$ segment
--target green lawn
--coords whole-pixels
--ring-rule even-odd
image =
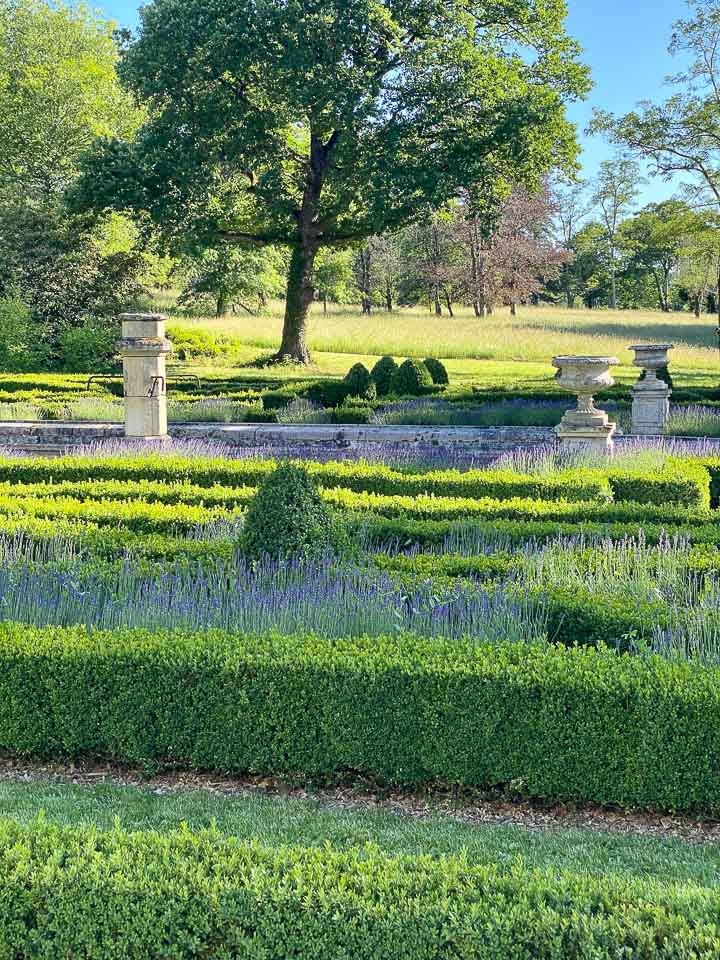
[[[268,846],[283,844],[353,846],[371,843],[390,853],[420,853],[438,855],[466,853],[473,862],[511,864],[519,860],[532,867],[652,877],[671,882],[690,882],[713,887],[720,885],[720,844],[710,842],[697,844],[675,839],[661,840],[649,837],[591,830],[549,828],[532,830],[519,826],[465,824],[439,812],[424,818],[382,810],[362,811],[323,807],[316,801],[271,797],[259,793],[229,796],[198,789],[161,794],[145,788],[119,787],[104,783],[93,786],[76,786],[54,781],[13,782],[0,780],[0,816],[28,822],[42,811],[48,820],[66,825],[93,824],[105,829],[118,822],[128,830],[170,831],[185,822],[192,830],[215,823],[221,831],[245,840],[253,838]]]

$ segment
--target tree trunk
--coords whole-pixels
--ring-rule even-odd
[[[217,295],[216,304],[216,317],[219,318],[224,316],[227,312],[227,297],[223,294]]]
[[[323,298],[323,313],[327,315],[327,297],[324,293]]]
[[[616,272],[614,264],[611,267],[611,297],[610,308],[616,311],[617,307],[617,301],[616,278]]]
[[[386,291],[385,295],[386,301],[386,307],[388,312],[392,312],[393,308],[393,297],[391,285],[389,282],[386,285]]]
[[[454,315],[452,307],[452,303],[449,292],[445,291],[444,295],[448,312],[450,317],[454,317]]]
[[[510,305],[510,312],[511,316],[516,316],[517,314],[517,306],[516,304],[513,300]]]
[[[275,358],[279,360],[290,360],[306,364],[310,362],[310,357],[306,342],[307,317],[314,297],[314,290],[312,279],[316,248],[298,243],[292,249],[288,278],[282,341]]]
[[[434,310],[436,316],[442,316],[442,307],[438,290],[435,288],[433,292]]]

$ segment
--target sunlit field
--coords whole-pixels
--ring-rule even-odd
[[[441,319],[421,308],[405,308],[389,314],[378,310],[369,317],[363,316],[357,306],[330,306],[326,315],[317,304],[312,313],[309,341],[312,350],[325,353],[377,356],[388,353],[400,356],[437,356],[444,359],[547,362],[554,355],[566,353],[612,354],[627,363],[629,344],[648,341],[676,343],[672,364],[679,370],[712,370],[720,367],[716,331],[716,317],[705,314],[698,320],[690,313],[665,314],[649,311],[570,310],[556,307],[522,307],[514,318],[505,308],[484,319],[477,319],[469,308],[458,307],[452,319],[445,313]],[[282,303],[273,303],[267,313],[255,317],[243,312],[222,317],[195,316],[183,317],[183,324],[235,335],[254,348],[274,348],[279,342],[282,318]]]

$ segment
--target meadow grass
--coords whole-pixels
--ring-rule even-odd
[[[312,307],[308,342],[312,351],[332,354],[376,356],[391,354],[398,356],[436,356],[443,359],[548,362],[554,355],[587,353],[614,355],[627,364],[633,358],[627,347],[638,342],[675,342],[672,365],[680,369],[708,370],[719,366],[715,317],[704,314],[699,320],[689,313],[661,313],[657,311],[623,311],[571,309],[556,306],[520,307],[516,317],[503,307],[486,318],[477,319],[470,308],[458,306],[452,319],[446,313],[440,319],[423,307],[401,308],[390,313],[379,310],[366,317],[355,305],[330,305],[326,314],[318,304]],[[222,317],[183,315],[175,322],[237,337],[248,347],[274,349],[279,343],[282,324],[282,303],[273,301],[267,311],[256,316],[233,314]],[[172,298],[159,305],[173,312]]]
[[[371,844],[390,854],[427,854],[438,856],[466,853],[472,863],[513,865],[519,861],[531,868],[650,877],[669,882],[691,882],[712,888],[720,885],[720,848],[717,843],[691,844],[684,841],[580,829],[528,829],[518,825],[465,824],[436,811],[422,818],[383,810],[337,809],[315,801],[250,793],[229,796],[198,789],[160,793],[151,789],[104,784],[82,786],[47,780],[20,782],[0,781],[0,815],[28,823],[42,812],[47,820],[65,825],[92,824],[107,830],[118,821],[125,829],[167,832],[186,824],[192,831],[215,825],[221,831],[242,840],[254,839],[268,846],[293,845],[346,847]]]

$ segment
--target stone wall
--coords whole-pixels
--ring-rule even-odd
[[[555,441],[552,429],[537,427],[500,427],[486,428],[464,427],[335,425],[225,424],[191,423],[169,425],[169,435],[176,439],[210,441],[241,447],[277,447],[308,446],[347,448],[377,443],[402,446],[414,445],[453,449],[459,446],[469,449],[481,459],[488,459],[513,450],[534,448]],[[48,453],[104,440],[122,440],[124,436],[123,424],[52,421],[24,422],[0,422],[0,446],[31,450]]]

